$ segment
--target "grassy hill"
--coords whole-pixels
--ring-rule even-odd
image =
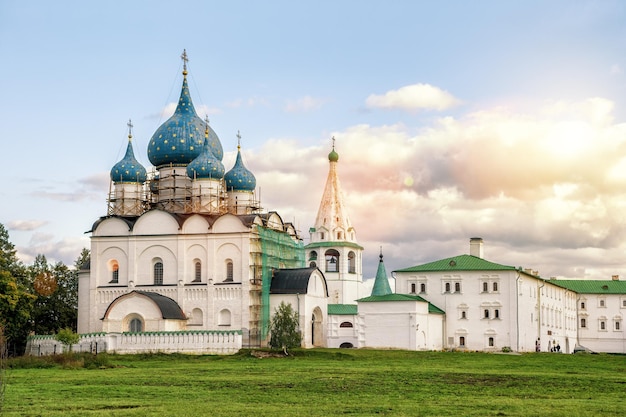
[[[621,416],[626,415],[626,356],[581,354],[573,355],[540,353],[519,355],[447,352],[425,352],[317,349],[296,351],[289,357],[277,357],[263,352],[243,351],[233,356],[139,355],[60,356],[46,359],[22,358],[11,360],[5,376],[7,384],[1,416],[300,416],[334,416],[338,415],[371,416]]]

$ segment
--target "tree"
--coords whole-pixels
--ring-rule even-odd
[[[6,388],[5,378],[5,374],[7,354],[6,345],[6,340],[4,336],[4,332],[2,324],[0,324],[0,415],[2,412],[2,408],[4,396],[5,386]]]
[[[36,258],[33,265],[29,267],[29,275],[33,284],[33,290],[37,297],[34,303],[32,315],[33,326],[32,330],[37,334],[52,334],[64,328],[76,329],[77,321],[77,271],[71,270],[61,262],[52,265],[48,264],[46,257],[40,254]]]
[[[59,341],[66,347],[66,351],[72,352],[72,345],[78,343],[81,337],[70,328],[66,328],[60,330],[55,336],[55,340]]]
[[[274,349],[282,349],[285,355],[288,355],[287,349],[299,347],[301,344],[301,335],[299,331],[299,320],[298,313],[294,311],[291,305],[281,302],[271,320],[271,325],[270,330],[271,334],[270,343],[270,347]]]
[[[0,223],[0,326],[4,327],[5,346],[9,353],[19,354],[23,352],[31,325],[30,319],[34,297],[30,290],[30,286],[24,265],[18,260],[14,246],[10,241],[7,230]]]

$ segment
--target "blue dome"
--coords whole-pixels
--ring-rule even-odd
[[[239,146],[236,161],[234,166],[224,177],[227,191],[254,191],[256,184],[256,178],[244,165],[241,156],[240,148]]]
[[[130,134],[127,149],[124,158],[114,165],[110,172],[111,180],[115,183],[144,183],[147,178],[147,174],[146,170],[136,159],[134,155],[131,138],[133,137]]]
[[[211,151],[207,139],[206,139],[200,155],[187,165],[186,171],[188,176],[192,179],[222,179],[224,176],[225,169],[221,161],[216,158]]]
[[[150,140],[147,152],[150,162],[157,167],[164,165],[186,165],[195,159],[201,152],[205,139],[203,135],[205,124],[197,115],[190,96],[185,70],[183,83],[180,98],[174,114],[164,123],[159,127]],[[221,161],[223,157],[223,148],[217,135],[209,126],[209,134],[208,141],[211,151],[216,158]]]

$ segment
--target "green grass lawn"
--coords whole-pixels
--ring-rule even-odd
[[[99,359],[107,367],[79,368],[80,362],[68,367],[30,368],[36,364],[25,361],[10,363],[5,375],[6,389],[1,416],[258,416],[333,416],[337,415],[442,416],[626,416],[626,356],[606,355],[525,354],[521,355],[445,352],[422,352],[355,350],[309,350],[296,352],[287,358],[275,357],[257,358],[246,351],[234,356],[132,355],[109,355]]]

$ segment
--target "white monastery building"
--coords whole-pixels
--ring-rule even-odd
[[[280,302],[289,303],[298,314],[303,347],[350,347],[431,350],[451,349],[479,351],[559,352],[572,353],[578,345],[597,352],[626,353],[626,342],[623,319],[626,314],[626,282],[615,276],[606,281],[542,279],[536,271],[486,261],[482,238],[470,238],[469,254],[462,254],[394,271],[395,293],[391,290],[381,251],[378,269],[371,294],[364,291],[362,266],[364,249],[357,241],[356,229],[350,222],[338,176],[338,155],[334,143],[328,156],[329,170],[315,222],[310,228],[308,245],[291,223],[285,222],[277,212],[261,209],[255,177],[246,167],[242,158],[239,133],[236,161],[228,171],[222,162],[223,150],[219,137],[196,113],[187,84],[187,54],[183,52],[183,84],[175,113],[157,129],[148,143],[147,156],[153,166],[149,172],[135,159],[130,121],[126,155],[110,169],[111,184],[106,215],[96,220],[91,229],[91,260],[79,273],[78,333],[82,336],[74,350],[113,351],[120,353],[149,352],[173,352],[231,354],[244,347],[267,346],[271,318]],[[61,346],[52,336],[30,336],[26,353],[41,354],[60,352]]]

